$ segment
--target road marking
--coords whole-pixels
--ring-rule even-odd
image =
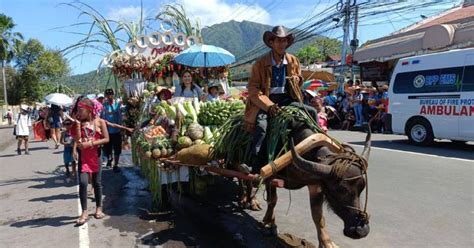
[[[78,226],[79,232],[79,248],[89,248],[90,243],[89,236],[88,227],[88,223],[86,222],[85,224],[79,227]],[[77,200],[78,204],[78,216],[81,216],[82,212],[82,208],[80,202],[80,196]],[[76,188],[79,195],[79,184]]]
[[[372,145],[371,149],[377,149],[387,151],[399,152],[400,153],[417,155],[424,156],[439,158],[449,159],[461,161],[466,162],[473,162],[473,160],[467,159],[457,158],[441,156],[437,155],[420,153],[416,152],[404,151],[392,149],[376,147],[373,147]],[[364,145],[352,144],[350,145],[355,146],[364,147]]]

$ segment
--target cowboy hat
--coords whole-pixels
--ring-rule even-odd
[[[287,38],[288,42],[286,48],[290,47],[293,43],[295,38],[293,34],[292,33],[288,33],[284,27],[282,26],[276,26],[271,30],[273,31],[266,31],[263,36],[263,41],[265,44],[266,45],[271,48],[270,41],[271,40],[278,37],[281,38]]]

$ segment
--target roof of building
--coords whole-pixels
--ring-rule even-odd
[[[455,7],[439,14],[409,26],[387,36],[369,41],[356,51],[353,59],[360,62],[375,60],[384,61],[421,53],[429,53],[438,50],[469,47],[474,45],[474,5],[464,3],[464,5]]]
[[[402,29],[393,34],[398,34],[415,30],[424,29],[435,25],[444,24],[464,23],[474,21],[474,5],[469,6],[460,6],[450,9],[439,14],[425,19],[419,22]]]

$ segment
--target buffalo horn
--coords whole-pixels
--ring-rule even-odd
[[[298,168],[308,172],[310,173],[314,173],[325,176],[330,175],[331,170],[331,166],[319,163],[306,160],[303,158],[296,152],[293,140],[291,137],[290,142],[290,143],[293,160],[295,164]]]
[[[366,138],[364,148],[361,154],[361,156],[367,160],[367,161],[369,160],[371,145],[371,127],[370,122],[368,125],[368,129]]]

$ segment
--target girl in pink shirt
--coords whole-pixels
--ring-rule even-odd
[[[109,142],[109,136],[106,124],[102,119],[96,118],[99,112],[96,105],[88,98],[79,101],[77,111],[77,116],[78,121],[73,128],[73,135],[79,151],[79,170],[80,174],[79,193],[81,205],[83,212],[76,222],[77,225],[81,225],[87,222],[88,218],[87,203],[87,187],[90,176],[94,190],[96,206],[95,218],[100,219],[104,217],[104,213],[102,211],[102,196],[101,173],[101,168],[98,153],[99,146]]]

